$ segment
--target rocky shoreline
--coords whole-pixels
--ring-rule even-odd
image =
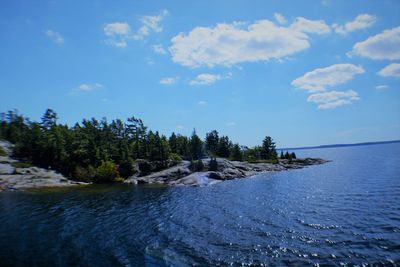
[[[329,161],[316,158],[294,159],[291,161],[284,159],[275,164],[269,163],[251,163],[247,162],[231,161],[221,158],[217,158],[218,167],[216,171],[207,171],[197,172],[190,170],[190,161],[183,161],[174,166],[164,170],[144,175],[137,174],[125,180],[124,183],[133,184],[161,184],[174,186],[178,185],[193,186],[201,186],[214,184],[222,181],[248,177],[256,174],[262,172],[283,171],[293,169],[299,169],[308,166],[322,164]],[[17,190],[23,190],[35,188],[60,187],[84,185],[88,183],[73,181],[54,171],[36,167],[26,167],[17,160],[11,157],[12,145],[8,142],[4,141],[0,141],[0,146],[7,154],[0,157],[0,191]],[[201,160],[206,170],[209,165],[210,158]]]
[[[12,145],[8,142],[4,141],[0,141],[0,146],[6,154],[5,156],[0,156],[0,191],[24,190],[29,189],[38,188],[61,187],[82,185],[87,183],[73,181],[54,171],[36,167],[24,167],[22,163],[19,161],[10,157],[12,148]]]
[[[323,159],[315,158],[294,159],[291,161],[284,159],[275,164],[269,163],[252,163],[235,161],[231,161],[221,158],[217,158],[218,167],[217,171],[213,171],[195,172],[190,170],[190,161],[183,161],[177,165],[167,169],[144,176],[137,175],[125,180],[125,183],[142,184],[155,184],[178,185],[198,186],[215,184],[222,181],[248,177],[262,172],[285,171],[285,170],[298,169],[313,165],[317,165],[329,162]],[[210,159],[202,159],[204,166],[209,166]]]

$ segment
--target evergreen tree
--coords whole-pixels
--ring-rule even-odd
[[[169,167],[171,160],[178,163],[181,159],[192,160],[192,167],[196,170],[203,170],[203,163],[201,159],[204,155],[204,146],[212,157],[208,169],[215,169],[216,161],[215,156],[247,161],[256,162],[262,159],[276,159],[275,144],[269,136],[265,138],[262,145],[251,148],[242,148],[237,144],[233,145],[227,136],[219,137],[217,130],[206,134],[205,145],[194,130],[190,138],[172,133],[169,139],[157,132],[149,131],[142,121],[134,117],[128,118],[126,122],[118,119],[109,122],[104,118],[100,121],[94,118],[77,123],[72,128],[65,125],[57,124],[57,113],[49,108],[43,116],[41,122],[33,122],[14,111],[0,114],[0,137],[14,143],[14,155],[41,167],[54,169],[69,177],[85,181],[103,182],[113,180],[121,175],[123,177],[129,177],[136,171],[133,166],[136,160],[138,165],[147,166],[149,171]],[[297,156],[293,153],[286,152],[283,156],[290,160]],[[107,178],[105,173],[111,174]]]
[[[275,144],[270,136],[266,136],[263,141],[261,148],[261,158],[265,160],[275,159],[277,158],[277,154],[275,148]]]
[[[219,139],[218,143],[218,147],[217,156],[225,158],[228,158],[230,153],[230,150],[232,146],[232,143],[227,136],[223,136]]]
[[[189,160],[191,159],[191,155],[189,145],[189,140],[186,136],[178,135],[177,138],[177,154],[181,156],[184,159]]]
[[[239,144],[234,144],[232,148],[231,149],[230,154],[230,158],[233,160],[238,161],[242,161],[243,159],[243,155]]]
[[[47,128],[49,129],[50,128],[53,126],[55,126],[58,118],[57,115],[57,113],[51,109],[47,109],[42,118],[42,125]]]
[[[169,141],[169,145],[171,152],[172,153],[178,153],[178,143],[176,134],[173,132],[169,138],[168,143]]]
[[[192,159],[195,160],[201,159],[203,156],[203,144],[201,140],[196,133],[195,129],[194,129],[191,137],[189,143],[190,154]]]
[[[214,130],[209,133],[206,134],[205,145],[205,147],[208,153],[213,157],[215,157],[217,153],[218,149],[219,138],[218,133],[216,130]]]

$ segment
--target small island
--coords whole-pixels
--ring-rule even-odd
[[[194,129],[190,137],[172,133],[169,138],[147,129],[142,120],[130,116],[125,123],[119,119],[109,122],[104,118],[100,121],[94,118],[77,123],[72,127],[57,123],[58,115],[51,109],[47,109],[40,122],[34,122],[14,111],[0,114],[0,139],[5,141],[0,141],[0,190],[14,190],[34,188],[82,185],[97,183],[154,183],[172,185],[207,185],[226,180],[248,177],[260,172],[279,171],[302,168],[306,166],[325,163],[327,160],[310,158],[298,159],[295,154],[281,151],[279,157],[276,150],[275,143],[270,136],[266,136],[260,146],[248,147],[232,143],[228,136],[220,136],[216,130],[207,133],[203,142]]]

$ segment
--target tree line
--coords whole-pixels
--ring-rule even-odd
[[[232,142],[228,136],[220,136],[216,130],[207,133],[203,142],[194,129],[190,137],[172,133],[168,138],[157,131],[148,130],[141,119],[131,117],[124,121],[117,119],[108,122],[106,118],[99,120],[93,118],[89,120],[85,119],[71,127],[57,123],[59,115],[53,110],[48,108],[39,122],[32,121],[15,111],[9,111],[0,115],[0,139],[5,139],[14,144],[14,155],[34,165],[59,171],[66,176],[76,180],[95,182],[107,182],[129,177],[138,171],[142,173],[164,169],[182,160],[189,160],[193,162],[208,156],[214,160],[212,164],[216,164],[215,157],[221,157],[233,160],[254,162],[261,161],[277,162],[278,158],[273,139],[267,135],[261,145],[250,148]]]

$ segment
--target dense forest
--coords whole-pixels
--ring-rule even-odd
[[[14,144],[14,156],[34,165],[59,171],[66,176],[79,181],[102,182],[118,181],[128,177],[139,171],[143,174],[164,169],[178,163],[182,160],[188,160],[192,162],[191,166],[197,170],[205,169],[200,158],[211,157],[209,169],[215,169],[217,164],[215,157],[227,158],[232,160],[256,162],[263,161],[276,163],[278,158],[273,139],[267,135],[261,145],[250,148],[232,143],[228,136],[219,136],[218,132],[214,130],[206,134],[204,141],[198,136],[195,129],[190,137],[172,133],[169,138],[147,128],[141,119],[130,117],[124,122],[118,118],[109,122],[104,118],[100,121],[94,118],[77,123],[72,127],[57,123],[58,117],[56,112],[48,108],[39,122],[34,122],[15,111],[9,111],[0,115],[0,139],[5,139]],[[281,152],[280,158],[295,159],[294,153],[290,154]]]

